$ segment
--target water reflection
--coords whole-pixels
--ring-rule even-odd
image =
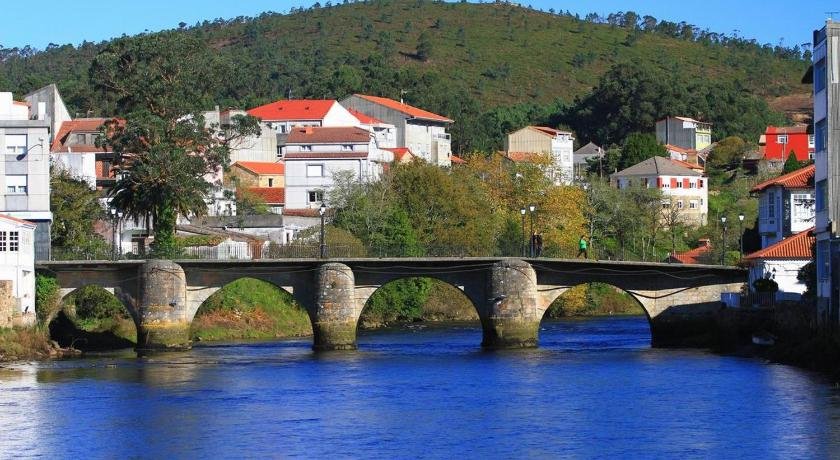
[[[190,352],[135,358],[130,355],[103,355],[87,359],[16,366],[0,373],[0,456],[189,457],[480,457],[743,457],[826,458],[840,451],[840,393],[817,376],[793,368],[699,352],[649,349],[649,329],[643,317],[543,324],[541,349],[485,353],[478,348],[482,331],[474,325],[416,330],[393,330],[362,334],[358,353],[312,353],[309,340],[201,346]]]

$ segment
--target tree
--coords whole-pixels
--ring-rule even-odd
[[[199,109],[204,101],[209,101],[213,84],[206,74],[224,64],[205,51],[206,44],[194,38],[172,33],[163,33],[144,37],[118,39],[102,50],[91,65],[90,77],[104,97],[115,101],[121,112],[127,114],[125,121],[113,119],[105,123],[102,143],[108,145],[114,153],[118,179],[109,194],[112,205],[130,217],[138,219],[150,218],[154,228],[153,254],[158,257],[175,257],[179,252],[174,238],[177,215],[203,215],[208,210],[204,199],[215,187],[204,178],[217,174],[229,164],[230,144],[246,136],[259,134],[258,120],[248,116],[235,116],[227,126],[207,125]]]
[[[730,169],[740,166],[744,156],[749,150],[752,147],[741,138],[736,136],[730,136],[718,142],[712,149],[708,159],[709,169],[719,170]]]
[[[782,174],[786,174],[800,169],[803,165],[796,157],[795,152],[791,151],[788,157],[783,166]]]
[[[625,169],[649,158],[656,156],[666,157],[669,154],[663,145],[657,142],[656,138],[652,134],[635,132],[631,134],[626,138],[622,147],[622,154],[619,169]]]
[[[72,177],[68,171],[54,166],[51,171],[50,185],[51,189],[50,204],[53,215],[53,222],[51,230],[52,245],[65,251],[72,251],[68,255],[73,255],[83,259],[92,258],[107,258],[110,252],[108,243],[94,231],[94,223],[106,217],[96,192],[90,188],[89,184],[79,179]]]
[[[432,54],[433,50],[433,46],[428,32],[424,31],[419,36],[417,45],[416,50],[416,54],[417,58],[423,61],[428,61]]]

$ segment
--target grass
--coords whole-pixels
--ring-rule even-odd
[[[54,352],[47,331],[42,328],[0,328],[0,362],[26,360],[43,359],[51,356]]]

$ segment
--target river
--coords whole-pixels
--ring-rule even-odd
[[[314,458],[744,458],[837,458],[840,454],[840,391],[817,375],[791,367],[698,351],[650,349],[648,324],[643,316],[543,323],[540,349],[485,353],[479,347],[482,332],[476,324],[392,329],[361,333],[358,352],[312,353],[309,340],[201,345],[188,352],[137,358],[128,352],[72,360],[16,365],[0,370],[0,457],[91,458],[299,457]]]

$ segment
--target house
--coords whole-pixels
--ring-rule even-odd
[[[408,163],[415,160],[417,157],[411,153],[410,149],[403,147],[398,147],[396,148],[385,148],[385,150],[392,152],[394,158],[394,162],[402,164]]]
[[[629,167],[610,176],[611,185],[620,189],[636,186],[661,189],[663,196],[663,208],[669,208],[674,212],[679,214],[678,218],[686,224],[696,226],[706,225],[708,210],[708,184],[702,173],[688,167],[682,163],[668,158],[655,156]]]
[[[281,188],[285,187],[285,165],[281,162],[261,162],[237,161],[230,166],[229,178],[236,178],[237,186],[248,187]]]
[[[21,325],[30,325],[35,323],[35,303],[34,234],[38,225],[34,223],[0,213],[0,283],[8,282],[12,285],[10,290],[12,309],[3,310],[3,299],[0,299],[0,326]]]
[[[34,106],[31,102],[15,101],[11,92],[0,92],[0,152],[4,153],[4,161],[0,162],[0,213],[15,218],[31,222],[36,225],[34,236],[35,256],[37,260],[48,260],[50,256],[52,214],[50,210],[50,162],[49,149],[51,120],[47,115],[47,102],[37,102]]]
[[[281,187],[274,187],[255,186],[251,187],[247,187],[244,189],[255,195],[264,201],[272,214],[282,214],[283,208],[285,204],[285,189]]]
[[[336,175],[342,173],[350,175],[360,181],[377,181],[384,170],[384,165],[394,160],[393,152],[378,148],[372,133],[360,127],[294,127],[289,133],[287,141],[281,148],[281,155],[285,164],[285,206],[290,209],[317,208],[324,202],[335,182]]]
[[[671,253],[665,261],[667,263],[698,264],[709,264],[714,262],[710,260],[712,247],[709,238],[698,239],[698,246],[687,251]]]
[[[573,163],[574,179],[577,181],[584,181],[588,174],[590,162],[603,159],[605,153],[603,148],[591,142],[589,142],[584,146],[573,152]]]
[[[288,100],[280,100],[250,109],[246,113],[258,118],[264,123],[282,135],[290,133],[292,128],[309,126],[320,127],[339,127],[358,126],[361,122],[343,106],[335,100],[323,99],[290,99]]]
[[[114,154],[111,150],[105,147],[98,147],[96,143],[101,134],[101,130],[109,118],[80,118],[63,122],[53,140],[50,150],[55,165],[62,167],[75,177],[88,183],[92,189],[110,189],[114,184],[116,175],[112,169]]]
[[[664,146],[671,159],[681,161],[687,163],[691,168],[702,172],[705,171],[705,165],[711,146],[708,146],[701,150],[686,148],[669,144]]]
[[[777,283],[779,288],[776,294],[776,301],[799,301],[807,288],[804,282],[798,280],[799,270],[813,259],[813,247],[815,240],[813,227],[803,231],[776,242],[760,250],[748,255],[744,258],[749,264],[749,284],[752,290],[755,280],[762,279],[772,279]]]
[[[667,117],[656,122],[656,138],[659,143],[699,151],[711,145],[711,124],[703,122],[691,118],[678,116],[676,117]]]
[[[771,126],[767,127],[765,133],[761,136],[759,144],[764,153],[764,159],[771,161],[779,161],[784,162],[793,151],[798,161],[807,161],[813,159],[815,147],[814,142],[814,135],[810,133],[807,125],[798,125],[796,126],[779,127]]]
[[[358,126],[368,130],[373,133],[377,144],[381,148],[397,148],[396,128],[393,124],[387,123],[354,109],[347,109],[359,122]]]
[[[511,153],[547,155],[550,160],[550,166],[547,173],[555,184],[571,184],[573,177],[573,145],[574,139],[571,132],[564,131],[542,126],[527,126],[516,131],[509,133],[505,141],[505,150],[508,158],[512,158]]]
[[[388,98],[359,94],[354,94],[342,100],[341,105],[396,127],[396,147],[408,147],[414,155],[430,163],[442,166],[451,166],[451,138],[447,130],[454,121],[446,117]]]
[[[234,140],[230,145],[230,161],[276,162],[278,153],[278,141],[277,130],[272,123],[262,123],[260,136],[247,136]],[[205,125],[220,128],[230,125],[236,116],[244,116],[250,112],[232,109],[220,110],[217,106],[215,109],[203,113]]]
[[[814,227],[815,211],[814,183],[815,165],[810,165],[787,174],[761,182],[751,189],[751,193],[758,196],[759,202],[759,218],[758,229],[761,236],[761,247],[765,248],[778,242],[792,235]]]
[[[803,79],[803,83],[812,83],[814,93],[815,194],[816,220],[817,307],[821,319],[835,327],[840,323],[840,239],[838,235],[840,219],[840,138],[840,121],[836,114],[840,112],[840,81],[835,74],[840,62],[840,23],[828,20],[824,28],[813,32],[813,64]]]

